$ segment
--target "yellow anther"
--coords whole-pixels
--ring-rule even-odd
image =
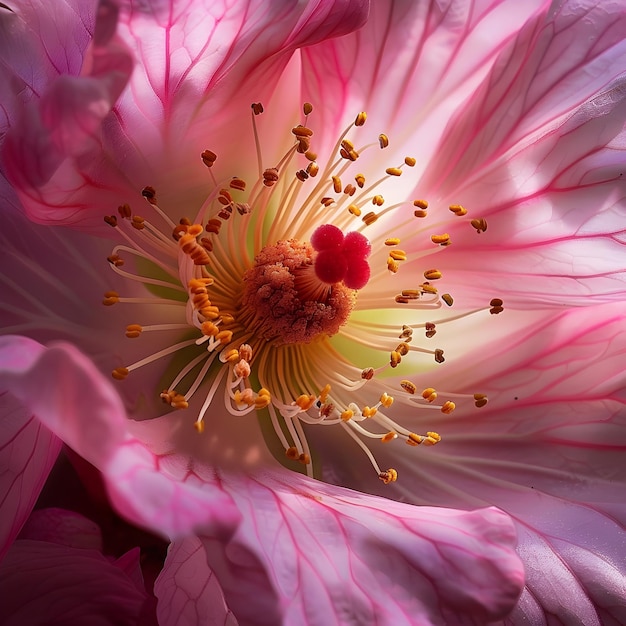
[[[223,354],[222,358],[224,362],[233,363],[239,362],[241,360],[238,350],[233,348],[227,351]]]
[[[416,446],[420,445],[423,441],[424,439],[425,438],[415,433],[410,433],[407,438],[406,442],[407,444],[412,446]]]
[[[348,421],[354,416],[354,412],[350,409],[345,409],[340,415],[340,416],[343,421]]]
[[[386,393],[383,393],[380,398],[381,405],[386,408],[388,408],[393,404],[394,400],[394,398]]]
[[[193,224],[188,227],[187,233],[192,236],[196,237],[203,232],[203,228],[201,224]]]
[[[271,402],[271,396],[270,392],[266,389],[262,388],[258,393],[254,403],[255,405],[255,409],[259,410],[267,407]]]
[[[315,396],[311,395],[307,395],[303,394],[296,399],[295,404],[303,411],[307,411],[312,408],[315,402]]]
[[[390,354],[390,364],[392,368],[395,368],[401,362],[402,358],[401,354],[400,353],[396,351],[392,351]]]
[[[218,307],[214,305],[207,304],[207,305],[198,307],[201,311],[204,318],[208,321],[218,319],[220,316],[220,312]]]
[[[397,261],[403,261],[407,259],[407,256],[405,251],[398,249],[390,251],[389,256],[393,259]]]
[[[419,290],[411,289],[404,289],[406,290],[402,290],[401,295],[404,297],[411,299],[416,299],[420,296],[420,292]]]
[[[306,465],[310,464],[311,462],[310,456],[307,454],[303,453],[299,455],[298,460],[301,464]]]
[[[404,342],[401,342],[396,348],[396,352],[397,352],[402,356],[406,356],[409,352],[410,348],[408,343]]]
[[[396,295],[395,298],[395,302],[399,304],[407,304],[409,303],[411,298],[401,295]]]
[[[418,208],[421,209],[427,209],[429,205],[428,201],[427,201],[423,199],[417,199],[413,201],[413,205]]]
[[[379,474],[379,479],[386,485],[396,481],[398,475],[396,469],[391,468],[385,471],[384,471]]]
[[[485,219],[483,218],[480,218],[476,219],[472,219],[470,223],[471,223],[472,227],[480,234],[481,232],[485,232],[487,229],[487,223]]]
[[[143,329],[141,325],[137,324],[132,324],[127,326],[126,331],[126,337],[131,338],[136,338],[140,336],[142,332]]]
[[[200,329],[204,336],[216,336],[220,332],[218,327],[213,323],[209,321],[204,321],[201,325]]]
[[[375,195],[372,199],[372,203],[376,206],[382,206],[384,203],[384,199],[382,195]]]
[[[171,399],[170,404],[174,409],[181,410],[187,409],[189,405],[187,401],[183,395],[178,393],[174,393]]]
[[[355,180],[359,188],[363,188],[365,184],[365,176],[360,173],[355,176]]]
[[[484,394],[474,394],[473,399],[474,397],[475,405],[478,409],[484,406],[488,403],[488,397]]]
[[[221,320],[223,324],[223,325],[227,326],[233,323],[235,319],[234,316],[229,313],[227,313],[221,312]]]
[[[247,388],[242,391],[238,390],[234,391],[234,400],[235,404],[239,405],[244,404],[248,406],[255,404],[255,400],[254,393],[250,388]]]
[[[450,401],[446,401],[442,406],[441,408],[441,412],[445,414],[449,414],[453,412],[455,410],[456,406],[454,402]]]
[[[372,212],[370,212],[363,216],[362,220],[365,224],[369,226],[370,225],[377,221],[378,217],[376,213]]]
[[[415,384],[410,381],[405,379],[406,380],[401,380],[400,384],[401,388],[405,390],[408,393],[412,395],[416,393],[417,388]]]
[[[400,239],[398,238],[389,238],[384,241],[386,246],[395,246],[399,244],[400,243]]]
[[[387,443],[397,438],[397,434],[395,432],[391,431],[381,437],[381,442],[383,443]]]
[[[202,421],[198,421],[194,422],[194,427],[198,434],[202,434],[204,431],[205,426],[204,425],[204,421],[200,420]]]
[[[229,187],[240,191],[245,191],[246,187],[246,185],[245,181],[237,177],[233,177],[229,183]]]
[[[311,177],[316,177],[319,172],[319,165],[315,162],[313,161],[307,166],[306,171]]]
[[[325,403],[331,390],[331,388],[330,384],[326,384],[322,390],[321,390],[319,395],[319,399],[321,403]]]
[[[395,261],[390,255],[387,260],[387,269],[393,273],[397,273],[399,269],[399,262]]]
[[[351,204],[348,208],[349,213],[357,217],[361,216],[361,209],[355,204]]]
[[[365,380],[370,380],[373,378],[374,374],[375,373],[373,368],[369,367],[362,370],[361,374],[361,378]]]
[[[427,216],[427,212],[426,210],[418,209],[414,211],[414,216],[418,218],[424,218]]]
[[[313,106],[311,103],[307,102],[306,101],[303,105],[303,111],[304,115],[309,115],[313,110]]]
[[[379,137],[379,144],[381,149],[387,148],[389,144],[389,140],[388,137],[384,134],[380,134]]]
[[[366,112],[359,112],[356,117],[354,124],[354,125],[358,127],[363,126],[367,118],[367,116]]]
[[[431,403],[437,399],[437,393],[435,389],[433,388],[427,388],[422,391],[422,396],[427,402]]]
[[[353,143],[347,139],[343,139],[341,142],[341,146],[343,149],[347,151],[351,151],[355,149]]]
[[[119,368],[115,368],[112,372],[112,377],[116,380],[123,380],[128,376],[129,372],[128,368],[124,367],[117,367]]]
[[[431,236],[431,240],[434,244],[443,245],[448,245],[450,242],[450,238],[449,234],[445,233],[438,235],[433,235]]]
[[[420,289],[422,293],[429,294],[437,294],[438,292],[437,288],[435,286],[428,284],[430,283],[425,282],[420,285]]]
[[[215,339],[224,345],[228,343],[232,340],[233,332],[229,330],[221,330],[215,337]]]
[[[452,306],[454,301],[452,296],[450,294],[446,293],[442,294],[441,298],[445,303],[446,305],[451,306]]]
[[[398,168],[392,167],[385,169],[387,175],[394,176],[401,176],[402,172],[402,170]]]
[[[104,298],[101,303],[106,306],[110,306],[119,303],[120,298],[118,293],[114,291],[108,291],[104,293]]]
[[[317,153],[307,150],[304,154],[305,158],[306,158],[310,161],[316,161],[318,157]]]
[[[431,446],[441,441],[441,437],[438,433],[431,431],[426,432],[426,437],[422,437],[422,443],[426,446]]]
[[[299,454],[296,447],[291,446],[293,447],[290,447],[285,451],[286,457],[292,460],[298,460],[299,458]]]
[[[407,156],[404,160],[405,164],[410,167],[414,167],[416,163],[416,159],[412,157]]]
[[[424,275],[425,279],[430,280],[437,280],[441,278],[442,274],[439,270],[435,269],[429,269],[424,272]]]
[[[264,110],[263,106],[261,102],[256,102],[258,103],[253,103],[251,104],[251,108],[255,116],[260,114],[264,112]]]
[[[298,138],[303,137],[310,137],[313,135],[313,131],[311,129],[301,125],[295,126],[297,127],[292,128],[291,132]]]
[[[377,409],[374,407],[365,406],[361,411],[364,418],[370,418],[372,417],[377,413]]]
[[[336,176],[332,176],[333,188],[336,193],[340,193],[342,190],[342,185],[340,177]]]
[[[201,158],[205,166],[209,168],[213,166],[218,156],[213,152],[209,150],[204,150],[201,154]]]
[[[461,205],[449,205],[449,210],[458,216],[463,216],[467,214],[467,210]]]

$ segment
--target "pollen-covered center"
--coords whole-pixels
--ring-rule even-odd
[[[309,343],[317,338],[335,335],[348,319],[356,301],[356,291],[347,287],[341,282],[330,284],[323,282],[316,276],[314,261],[317,253],[310,243],[291,239],[264,247],[255,259],[254,266],[243,275],[244,284],[241,320],[255,335],[277,345]]]

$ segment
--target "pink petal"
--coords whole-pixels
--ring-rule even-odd
[[[29,539],[54,543],[73,548],[89,549],[102,552],[102,536],[99,526],[94,522],[75,512],[57,508],[47,508],[33,511],[23,528],[19,536],[20,540]]]
[[[1,411],[0,434],[0,466],[3,470],[0,474],[0,559],[4,555],[27,519],[35,503],[60,450],[60,441],[42,425],[30,411],[25,407],[9,392],[4,384],[0,384],[0,403]]]
[[[195,626],[201,621],[214,625],[237,626],[237,621],[226,605],[221,588],[214,574],[208,568],[204,546],[198,538],[193,536],[176,541],[171,545],[162,571],[155,584],[155,594],[158,598],[157,613],[159,624],[170,626]]]
[[[494,508],[470,512],[412,507],[322,484],[289,472],[249,478],[224,475],[220,477],[243,513],[243,524],[228,545],[201,535],[210,568],[217,574],[227,603],[241,622],[264,624],[318,624],[375,623],[392,625],[445,623],[480,624],[506,614],[516,600],[524,576],[512,549],[515,541],[507,518]],[[208,580],[209,572],[205,570],[203,580]]]
[[[19,540],[13,545],[0,565],[0,586],[3,590],[3,623],[20,624],[40,624],[45,615],[45,623],[88,624],[95,626],[105,626],[111,624],[127,625],[138,624],[141,611],[148,595],[139,591],[125,573],[96,551],[74,548],[41,541]]]
[[[17,186],[21,201],[31,219],[48,223],[81,224],[81,228],[103,228],[102,217],[113,206],[141,201],[139,192],[147,183],[160,184],[170,194],[162,196],[180,206],[180,197],[203,193],[205,169],[199,158],[208,141],[239,149],[232,140],[231,121],[249,120],[251,101],[269,98],[282,71],[294,50],[349,31],[361,25],[367,14],[366,0],[313,0],[305,3],[273,5],[256,0],[234,3],[206,1],[182,4],[173,2],[141,7],[123,6],[117,37],[109,37],[116,12],[107,4],[101,27],[109,36],[94,38],[89,51],[68,49],[75,56],[72,72],[58,78],[53,75],[8,133],[4,153],[11,182]],[[131,70],[125,45],[129,46],[138,62],[127,89],[112,113],[108,114]],[[40,28],[57,29],[49,16]],[[29,62],[36,65],[39,51],[35,49]],[[193,199],[200,207],[202,195]],[[89,23],[88,38],[94,26]]]
[[[527,589],[510,623],[551,623],[551,618],[565,623],[616,624],[624,622],[626,511],[623,498],[626,480],[626,422],[623,365],[626,348],[626,317],[622,303],[530,316],[525,326],[520,318],[508,339],[486,337],[481,348],[468,353],[464,359],[446,361],[441,367],[437,385],[441,390],[452,389],[452,381],[466,380],[465,392],[488,392],[490,402],[482,409],[464,408],[460,400],[454,413],[436,419],[436,430],[443,436],[440,444],[416,457],[414,453],[377,454],[379,462],[392,464],[399,471],[398,483],[379,492],[418,504],[465,508],[494,505],[509,513],[518,524],[519,552],[525,563]],[[341,441],[329,442],[324,452],[333,457],[334,480],[353,487],[364,486],[358,475],[365,467],[352,457],[349,466],[343,462]],[[394,414],[402,423],[418,432],[435,427],[431,414],[406,410],[404,420],[399,407]],[[432,380],[427,376],[416,380],[418,386]],[[419,489],[413,488],[412,478],[419,480]]]
[[[39,420],[73,449],[103,473],[111,497],[119,512],[131,521],[140,523],[168,537],[175,537],[187,531],[200,521],[218,536],[228,536],[236,526],[239,516],[228,494],[218,485],[207,485],[200,489],[194,484],[182,481],[160,467],[160,459],[129,433],[129,423],[120,399],[113,387],[96,369],[88,359],[71,346],[62,344],[46,348],[29,339],[18,337],[2,337],[0,341],[0,380],[11,388],[15,396],[36,415]]]

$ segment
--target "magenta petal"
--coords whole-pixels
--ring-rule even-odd
[[[160,624],[164,626],[197,626],[200,620],[208,624],[236,626],[238,622],[226,605],[222,591],[216,577],[208,567],[206,553],[202,542],[194,536],[178,540],[171,545],[162,571],[155,584],[155,594],[158,598],[157,615]]]
[[[137,624],[144,604],[148,598],[146,593],[138,590],[129,577],[121,570],[96,551],[69,547],[41,541],[21,540],[15,542],[0,565],[0,587],[3,591],[2,610],[3,624],[87,624],[95,626],[104,626],[115,624],[121,626]]]
[[[201,535],[209,565],[219,578],[227,603],[240,622],[260,624],[377,624],[395,626],[403,624],[481,624],[509,613],[523,584],[523,571],[514,550],[515,538],[509,518],[493,508],[469,512],[410,506],[333,487],[288,472],[253,478],[222,476],[222,480],[243,514],[243,524],[227,545]]]
[[[228,494],[217,484],[196,485],[161,469],[159,458],[129,433],[129,424],[121,400],[112,386],[86,357],[71,346],[62,343],[48,349],[29,339],[18,337],[1,337],[0,342],[0,384],[10,385],[15,396],[47,427],[79,454],[102,472],[114,504],[122,515],[171,538],[186,532],[200,523],[218,536],[228,536],[238,524],[239,516]]]
[[[0,383],[0,466],[2,470],[0,474],[0,559],[4,555],[29,515],[35,503],[60,450],[60,441],[25,407],[7,390],[7,386]]]
[[[58,508],[47,508],[33,511],[23,528],[19,536],[19,540],[28,539],[51,542],[74,548],[90,549],[102,552],[102,536],[99,526],[94,522],[75,512]]]

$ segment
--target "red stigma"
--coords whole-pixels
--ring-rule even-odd
[[[370,241],[363,235],[355,231],[344,235],[340,229],[329,223],[316,228],[311,238],[311,244],[317,252],[314,262],[314,267],[317,278],[321,281],[328,284],[335,284],[341,281],[350,289],[361,289],[366,285],[370,277],[370,268],[367,259],[371,251]]]

